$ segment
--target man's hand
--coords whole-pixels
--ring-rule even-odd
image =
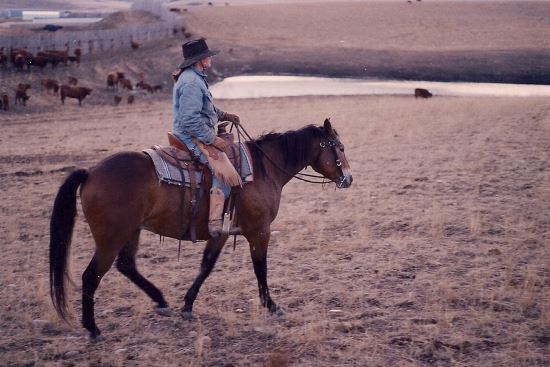
[[[240,123],[240,119],[238,115],[228,113],[224,113],[223,118],[224,121],[228,121],[233,123],[237,125]]]
[[[223,152],[224,150],[225,152],[226,145],[224,140],[216,136],[212,144],[210,145],[212,145],[219,150]]]

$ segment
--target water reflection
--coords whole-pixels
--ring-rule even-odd
[[[425,88],[431,91],[434,95],[457,96],[550,96],[550,86],[544,85],[509,84],[487,83],[437,82],[415,81],[347,79],[323,78],[319,77],[277,76],[262,75],[258,76],[241,76],[228,78],[212,86],[211,91],[215,98],[222,99],[232,99],[319,95],[412,95],[415,88]]]

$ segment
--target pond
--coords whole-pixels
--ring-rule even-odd
[[[550,96],[550,85],[483,83],[410,81],[363,79],[344,79],[316,77],[290,76],[258,75],[256,76],[240,76],[227,78],[211,87],[211,92],[216,99],[234,99],[280,97],[316,95],[332,95],[336,96],[351,95],[413,95],[415,88],[426,88],[436,96],[516,96],[520,97],[539,96]]]

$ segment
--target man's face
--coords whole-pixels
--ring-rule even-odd
[[[212,57],[210,56],[205,58],[200,61],[202,65],[203,69],[206,69],[211,67],[212,63]]]

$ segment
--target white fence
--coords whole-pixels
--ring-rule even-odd
[[[153,1],[137,0],[131,8],[148,11],[160,17],[161,21],[140,26],[130,26],[113,29],[66,32],[54,33],[56,32],[40,33],[29,36],[0,36],[0,47],[4,47],[5,52],[17,48],[25,48],[30,52],[35,53],[39,51],[55,49],[60,50],[80,48],[83,54],[131,47],[131,41],[141,43],[173,36],[174,31],[181,31],[183,24],[183,18],[176,13],[169,11],[166,5],[167,1],[157,0]]]

